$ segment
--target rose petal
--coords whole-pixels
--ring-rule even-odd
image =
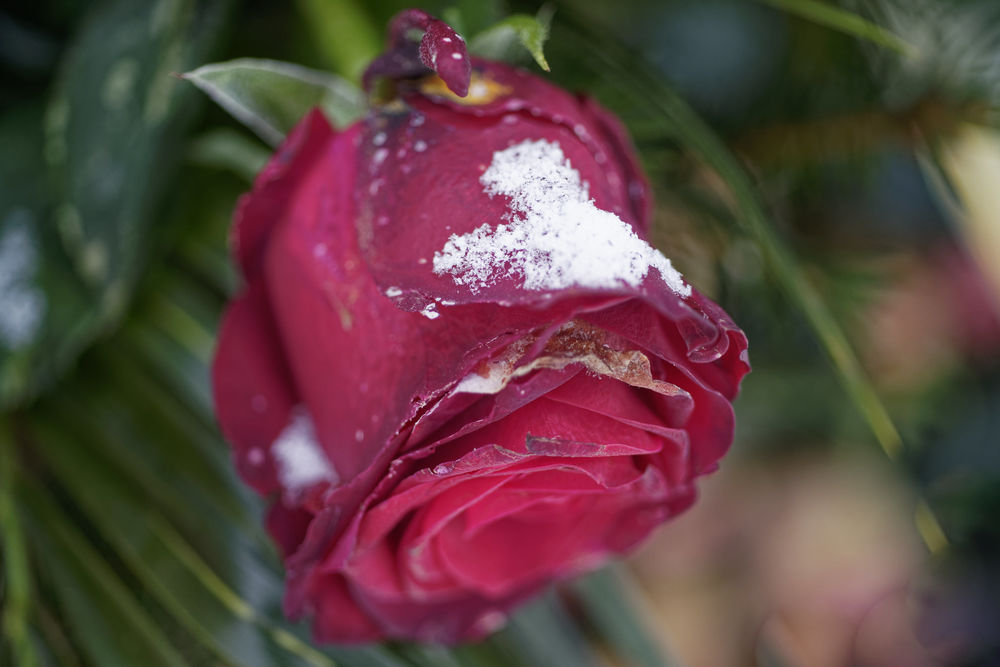
[[[232,248],[245,277],[249,280],[255,277],[259,271],[265,246],[277,222],[282,216],[287,205],[295,196],[301,181],[315,166],[316,161],[324,155],[328,144],[334,138],[334,131],[319,109],[311,109],[295,127],[255,179],[253,191],[240,198],[234,218],[231,236]]]
[[[370,617],[362,611],[354,600],[343,576],[337,575],[323,575],[316,578],[312,586],[316,606],[313,625],[313,632],[317,641],[326,642],[347,643],[368,642],[378,640],[382,635],[382,631]]]
[[[286,425],[296,398],[263,286],[258,280],[248,286],[242,295],[232,302],[223,317],[212,372],[213,391],[217,417],[223,434],[232,447],[237,470],[246,482],[261,494],[269,494],[279,489],[274,462],[270,451],[271,445]]]

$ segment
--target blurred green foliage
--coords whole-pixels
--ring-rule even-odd
[[[267,154],[267,146],[173,74],[236,58],[284,60],[356,82],[401,1],[160,0],[156,2],[47,0],[0,10],[0,501],[3,609],[0,662],[27,665],[578,665],[598,662],[593,646],[639,665],[662,661],[608,574],[542,599],[484,645],[455,649],[397,645],[348,650],[310,647],[305,631],[280,615],[281,567],[259,523],[263,505],[237,481],[213,421],[207,373],[220,311],[238,285],[227,256],[226,237],[233,204]],[[1000,10],[992,0],[880,0],[876,2],[583,0],[545,5],[555,10],[543,56],[553,82],[590,93],[623,117],[635,139],[658,196],[656,241],[687,276],[724,306],[750,335],[753,367],[737,405],[739,431],[732,458],[767,463],[808,451],[884,446],[915,493],[926,498],[949,544],[927,561],[927,581],[913,583],[930,647],[947,647],[949,664],[992,664],[1000,650],[1000,453],[1000,343],[988,298],[965,310],[947,310],[974,291],[934,271],[934,258],[981,244],[965,234],[939,153],[970,123],[996,131],[1000,96]],[[539,3],[462,1],[423,4],[480,44],[541,72],[515,40],[527,42],[537,62],[540,33],[518,19],[539,14]],[[916,315],[891,300],[912,277],[928,274],[945,296],[919,287]],[[294,119],[281,107],[275,127],[282,133]],[[876,324],[888,311],[895,329]],[[913,344],[942,330],[930,345]]]

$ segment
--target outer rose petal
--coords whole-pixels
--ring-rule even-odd
[[[327,145],[333,138],[333,131],[318,107],[309,112],[290,133],[284,142],[255,179],[253,191],[240,199],[234,218],[231,241],[234,252],[247,279],[253,278],[260,269],[263,253],[276,220],[281,217],[287,204],[295,197],[301,179],[311,170],[315,168],[315,162],[325,152]]]
[[[212,373],[214,398],[217,416],[223,433],[232,446],[236,467],[243,479],[259,493],[267,494],[280,489],[270,449],[273,442],[288,422],[295,395],[262,283],[254,282],[228,308],[222,322]]]
[[[326,642],[353,643],[379,640],[383,634],[381,629],[358,606],[352,596],[344,577],[338,574],[318,574],[314,579],[311,586],[315,605],[313,631],[317,640]]]
[[[298,389],[311,414],[319,440],[340,479],[351,480],[371,464],[392,437],[410,407],[411,390],[424,372],[420,340],[422,323],[419,314],[400,311],[377,289],[364,267],[358,251],[353,228],[354,142],[355,131],[337,135],[318,159],[318,166],[300,179],[295,199],[285,207],[268,243],[265,274],[278,325]]]

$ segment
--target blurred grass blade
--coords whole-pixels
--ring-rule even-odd
[[[41,488],[31,484],[19,484],[18,488],[24,492],[31,536],[42,568],[66,617],[71,622],[74,639],[89,656],[92,664],[104,667],[184,667],[188,664],[172,645],[155,622],[128,590],[120,578]]]
[[[829,3],[818,0],[758,0],[758,1],[815,23],[879,45],[908,56],[914,56],[917,52],[916,48],[888,30],[858,15]]]
[[[69,442],[66,429],[48,422],[36,424],[40,452],[75,501],[153,598],[196,640],[226,663],[244,666],[293,665],[363,667],[397,667],[399,663],[380,648],[346,654],[351,659],[337,660],[312,647],[304,640],[259,612],[256,605],[242,596],[217,574],[193,546],[158,512],[133,489],[128,477],[116,471],[91,449],[94,440],[102,436],[91,433],[80,442]],[[280,581],[272,581],[267,588],[280,595]],[[231,566],[242,559],[234,552],[226,560]],[[75,432],[79,432],[81,424],[71,420]],[[267,573],[271,579],[278,580],[278,573]],[[205,525],[201,533],[213,532]],[[92,493],[95,488],[102,489],[100,494]]]
[[[34,606],[34,626],[39,633],[45,650],[48,654],[50,659],[45,663],[49,665],[56,665],[60,667],[81,667],[82,661],[76,649],[57,620],[52,610],[47,607],[45,601],[39,598]]]
[[[545,57],[543,47],[548,38],[551,21],[554,11],[548,4],[539,9],[537,16],[515,14],[508,17],[476,35],[470,40],[469,48],[472,53],[492,59],[503,59],[509,56],[513,45],[519,44],[528,51],[538,65],[545,71],[549,71],[550,67]]]
[[[600,635],[612,648],[615,654],[625,658],[632,667],[665,667],[676,666],[677,662],[665,654],[665,649],[651,639],[651,634],[645,622],[629,600],[634,594],[626,575],[616,570],[614,565],[582,578],[573,585],[588,618],[597,629]]]
[[[265,164],[270,155],[270,151],[258,142],[245,134],[230,128],[214,128],[197,137],[188,148],[187,156],[190,161],[199,165],[230,171],[250,183]]]
[[[459,34],[464,36],[475,35],[500,21],[508,11],[503,0],[455,0],[447,9],[443,10],[440,18],[453,27]]]
[[[996,219],[1000,208],[1000,191],[996,188],[1000,178],[1000,129],[966,123],[936,147],[937,161],[960,202],[960,208],[953,209],[968,247],[992,289],[995,303],[1000,304],[1000,225]]]
[[[360,118],[365,109],[365,98],[361,91],[351,83],[334,75],[285,62],[247,58],[206,65],[182,75],[270,145],[277,146],[293,126],[314,106],[320,106],[336,126],[345,126]]]
[[[500,645],[507,653],[519,656],[524,665],[572,665],[582,667],[595,667],[598,663],[589,648],[589,643],[561,605],[554,592],[550,591],[515,612],[504,629],[490,640]]]
[[[351,82],[359,83],[364,67],[382,51],[381,29],[376,27],[365,10],[366,3],[353,0],[296,0],[296,5],[305,27],[311,34],[313,43],[329,67]]]
[[[28,634],[28,618],[31,613],[32,600],[27,548],[24,538],[15,493],[14,473],[16,452],[14,436],[10,422],[0,418],[0,536],[4,568],[2,613],[1,618],[3,636],[9,645],[15,665],[19,667],[34,667],[39,664],[38,656]]]

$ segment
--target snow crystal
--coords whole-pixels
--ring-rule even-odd
[[[283,487],[293,491],[301,490],[321,481],[337,484],[339,478],[318,441],[312,419],[304,407],[298,406],[292,412],[289,422],[274,442],[271,450],[277,465],[277,475]]]
[[[479,179],[488,195],[510,197],[512,213],[506,217],[507,223],[495,227],[485,224],[467,234],[451,236],[441,251],[435,253],[433,265],[435,274],[451,274],[456,284],[465,285],[476,291],[508,276],[519,278],[524,289],[537,291],[562,289],[570,287],[611,288],[640,285],[650,269],[656,269],[668,287],[684,297],[692,291],[667,258],[636,235],[630,226],[611,212],[599,209],[590,197],[587,185],[566,158],[558,142],[528,140],[495,153],[489,167]]]
[[[431,303],[424,308],[424,309],[420,311],[422,315],[432,320],[437,318],[441,314],[436,311],[436,303]]]

